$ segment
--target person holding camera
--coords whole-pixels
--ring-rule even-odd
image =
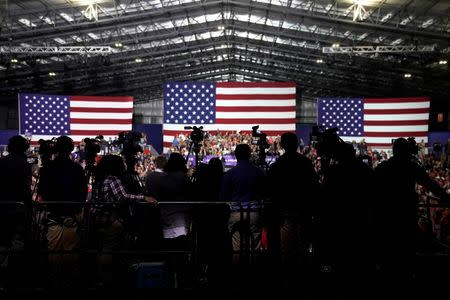
[[[443,188],[428,175],[425,169],[415,161],[414,156],[417,152],[416,146],[414,140],[407,140],[403,138],[399,138],[394,141],[393,146],[393,157],[379,165],[375,171],[379,194],[379,198],[377,202],[375,217],[376,217],[378,249],[379,258],[386,268],[394,276],[400,272],[404,273],[408,272],[409,264],[409,260],[414,256],[417,247],[418,227],[417,210],[418,200],[418,196],[416,192],[416,184],[422,185],[448,205],[450,202],[450,197]]]
[[[81,220],[81,216],[83,204],[86,200],[87,192],[87,182],[83,168],[78,164],[71,160],[71,153],[74,148],[73,140],[67,136],[60,136],[56,141],[53,148],[49,146],[49,150],[53,153],[43,153],[49,156],[54,153],[55,155],[54,159],[48,162],[40,171],[40,180],[38,188],[38,193],[47,204],[48,218],[47,223],[48,229],[47,233],[48,251],[73,251],[79,249],[80,243],[80,237],[78,231],[79,224]],[[61,282],[63,286],[67,285],[71,286],[77,274],[76,267],[77,255],[73,254],[60,255],[58,254],[50,254],[49,259],[56,282]],[[71,202],[69,203],[59,203],[61,202]]]

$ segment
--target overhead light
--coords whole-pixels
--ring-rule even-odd
[[[336,43],[332,44],[332,46],[333,48],[337,48],[341,46],[339,45],[341,44]]]
[[[142,59],[138,58],[137,59],[136,57],[135,62],[140,63],[142,62]]]
[[[413,76],[409,73],[405,73],[404,76],[404,78],[410,78]]]
[[[350,11],[353,10],[353,21],[363,21],[367,13],[364,7],[363,6],[362,0],[354,0],[354,4],[351,6],[349,8]]]
[[[226,28],[222,25],[219,25],[218,28],[218,30],[223,30]]]
[[[321,59],[318,59],[317,58],[316,63],[322,63],[325,62]]]
[[[18,63],[18,60],[14,58],[12,60],[11,58],[11,63]]]
[[[49,72],[49,76],[54,77],[52,76],[56,76],[56,73],[54,72]]]
[[[439,65],[443,65],[447,64],[447,60],[440,60],[439,63]]]
[[[123,43],[117,42],[119,43],[115,43],[115,47],[119,48],[124,46],[121,44]]]

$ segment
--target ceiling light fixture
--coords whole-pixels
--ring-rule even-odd
[[[11,63],[18,63],[18,60],[14,58],[12,60],[11,58]]]
[[[142,62],[142,59],[138,58],[137,59],[136,57],[135,62],[140,63]]]
[[[123,43],[117,42],[119,43],[115,43],[115,47],[119,48],[124,46],[121,44]]]
[[[362,4],[362,0],[354,0],[354,4],[348,8],[350,9],[348,10],[353,10],[353,21],[363,21],[366,14],[367,13],[365,9]]]
[[[410,78],[413,76],[409,73],[405,73],[404,76],[404,78]]]
[[[440,60],[439,63],[439,65],[443,65],[447,64],[447,60]]]
[[[317,63],[321,64],[321,63],[325,62],[321,59],[317,59],[316,62]]]
[[[54,72],[49,72],[49,76],[54,77],[52,76],[56,76],[56,73]]]

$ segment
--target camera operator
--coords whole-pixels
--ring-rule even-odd
[[[56,139],[55,147],[56,157],[40,170],[39,194],[42,196],[42,201],[51,203],[46,207],[49,213],[48,218],[48,230],[47,234],[48,248],[51,251],[70,251],[78,249],[80,245],[80,239],[77,229],[81,218],[82,204],[86,201],[87,191],[87,184],[85,174],[83,168],[78,164],[71,160],[70,155],[74,148],[73,140],[66,136],[62,136]],[[75,267],[76,267],[77,256],[74,254],[60,256],[56,254],[49,254],[50,264],[54,270],[53,275],[58,276],[58,280],[62,280],[63,285],[71,285],[74,278],[77,274]],[[62,201],[72,202],[72,204],[57,204]]]
[[[405,274],[408,270],[408,261],[415,253],[417,247],[418,227],[417,211],[418,209],[418,196],[415,189],[416,183],[426,188],[448,205],[450,202],[450,196],[446,193],[445,189],[441,188],[438,183],[431,179],[424,168],[415,161],[414,156],[417,152],[417,148],[413,139],[407,140],[403,138],[399,138],[394,141],[393,146],[393,156],[388,160],[381,163],[376,169],[376,181],[379,188],[380,199],[377,202],[376,219],[378,244],[380,245],[379,252],[380,258],[385,265],[386,271],[391,272],[393,276],[399,272]]]
[[[371,214],[373,207],[375,190],[374,181],[374,173],[371,167],[356,157],[356,152],[351,144],[343,142],[335,133],[335,137],[330,136],[331,142],[325,152],[330,154],[329,159],[333,162],[325,170],[323,182],[323,198],[320,209],[320,241],[319,252],[323,265],[331,266],[333,273],[343,280],[352,279],[361,279],[370,263],[369,259],[370,241],[372,231],[371,222]]]
[[[293,133],[284,133],[281,137],[281,146],[286,152],[274,162],[270,167],[268,174],[268,180],[272,186],[270,196],[273,205],[268,207],[272,214],[272,223],[269,232],[269,240],[272,250],[276,253],[281,253],[282,266],[283,268],[281,273],[284,278],[284,283],[289,287],[295,287],[298,283],[298,278],[304,271],[304,255],[306,254],[308,242],[311,242],[311,225],[313,213],[313,207],[317,205],[319,190],[319,180],[312,163],[309,159],[297,152],[298,143],[297,136]]]

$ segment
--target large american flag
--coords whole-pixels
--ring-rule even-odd
[[[344,141],[356,141],[358,142],[364,138],[367,144],[374,147],[384,148],[392,146],[392,140],[401,137],[415,137],[417,143],[423,141],[428,143],[428,127],[430,100],[428,97],[413,97],[409,98],[319,98],[317,107],[318,113],[318,124],[327,128],[339,127],[338,133]]]
[[[164,96],[164,111],[163,130],[164,150],[167,151],[172,145],[175,136],[181,133],[189,134],[191,130],[184,130],[184,126],[203,126],[203,130],[214,133],[218,130],[223,131],[230,131],[251,132],[253,126],[260,125],[259,129],[268,135],[277,135],[288,131],[295,132],[296,96],[296,82],[225,82],[217,83],[210,81],[201,81],[199,82],[171,82],[165,83],[163,88]]]
[[[19,100],[20,134],[31,135],[33,141],[65,135],[70,136],[74,141],[78,142],[87,137],[94,137],[102,134],[107,140],[110,137],[115,138],[121,131],[130,131],[132,127],[133,97],[125,96],[121,97],[115,96],[73,96],[36,94],[22,93],[18,95]]]

